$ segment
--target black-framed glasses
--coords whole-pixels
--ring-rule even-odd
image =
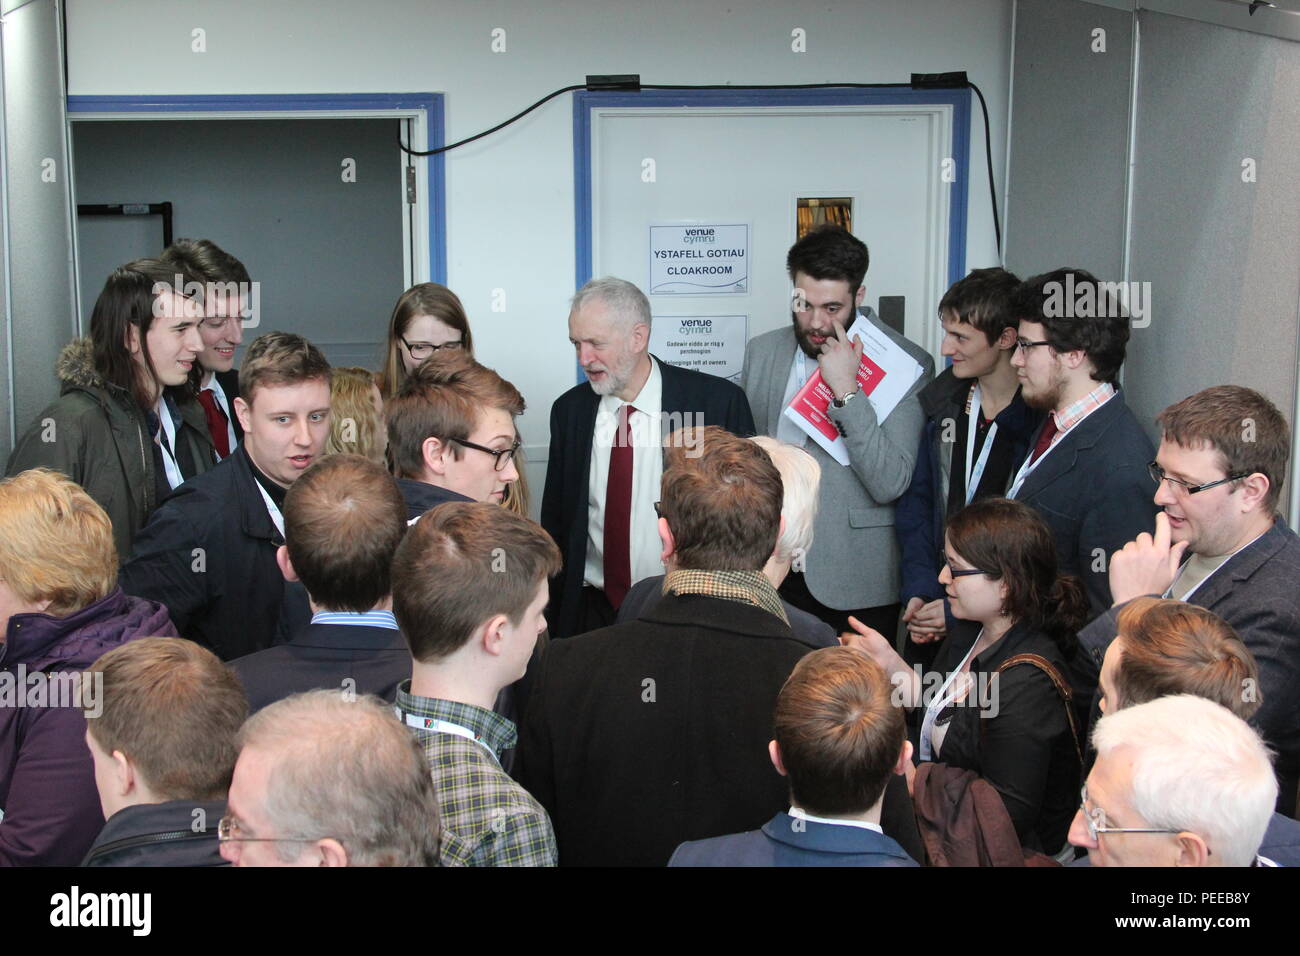
[[[984,575],[993,576],[993,572],[990,572],[975,568],[967,569],[958,569],[953,567],[950,560],[945,552],[941,551],[939,554],[940,567],[947,566],[950,574],[954,579],[959,577],[977,575]]]
[[[1021,337],[1016,340],[1015,348],[1025,351],[1037,347],[1051,344],[1048,340],[1031,341]]]
[[[240,829],[238,822],[232,815],[227,814],[219,820],[217,830],[218,839],[219,843],[239,842],[287,842],[308,844],[318,842],[314,839],[292,838],[256,838],[239,835]]]
[[[1086,785],[1081,788],[1081,802],[1080,807],[1092,842],[1097,844],[1099,835],[1109,833],[1177,833],[1183,831],[1169,828],[1136,828],[1114,827],[1107,826],[1105,812],[1100,808],[1089,809]]]
[[[427,358],[440,349],[457,350],[464,344],[461,340],[439,344],[423,343],[410,344],[403,336],[398,336],[400,340],[407,349],[413,359],[420,360]]]
[[[1183,480],[1169,476],[1157,462],[1153,461],[1148,464],[1148,471],[1151,478],[1159,486],[1162,482],[1167,480],[1173,485],[1181,487],[1189,496],[1211,488],[1248,477],[1250,473],[1240,473],[1209,482],[1198,484],[1192,484]]]
[[[464,440],[453,437],[451,440],[464,447],[480,451],[492,455],[496,459],[494,469],[499,472],[505,468],[506,463],[510,461],[521,446],[522,442],[517,438],[512,445],[504,449],[494,449]]]

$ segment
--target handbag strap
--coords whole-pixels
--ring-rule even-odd
[[[1055,666],[1042,656],[1031,653],[1020,653],[1004,660],[994,672],[999,674],[1018,664],[1029,664],[1044,672],[1052,682],[1065,705],[1071,738],[1081,769],[1084,765],[1083,756],[1080,747],[1071,689]]]

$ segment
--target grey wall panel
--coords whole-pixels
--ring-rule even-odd
[[[405,213],[395,119],[305,119],[293,120],[73,121],[73,148],[78,203],[173,202],[175,237],[208,238],[242,260],[260,286],[261,326],[244,331],[244,345],[261,332],[277,329],[302,333],[321,346],[332,362],[377,367],[392,306],[403,290],[402,218]],[[136,256],[155,255],[162,249],[159,218],[112,220],[83,216],[79,221],[79,248],[84,314],[87,318],[110,269]],[[356,182],[343,182],[343,159],[356,160]]]
[[[1153,307],[1150,327],[1134,331],[1126,379],[1131,404],[1145,423],[1171,402],[1212,384],[1231,383],[1259,388],[1292,420],[1296,382],[1297,302],[1300,297],[1300,117],[1295,108],[1300,89],[1300,44],[1158,14],[1142,13],[1140,23],[1141,45],[1131,278],[1150,282]],[[1257,163],[1257,182],[1242,182],[1242,161],[1249,157]]]
[[[1023,277],[1066,265],[1080,266],[1108,279],[1120,279],[1122,265],[1132,30],[1130,13],[1073,0],[1019,0],[1016,11],[1005,263]],[[1092,52],[1093,29],[1105,30],[1105,53]]]
[[[6,13],[3,29],[3,69],[6,196],[8,217],[11,336],[9,344],[13,358],[13,418],[19,430],[24,430],[59,390],[52,370],[58,351],[75,329],[74,275],[59,10],[54,0],[37,0]],[[12,446],[6,427],[2,449],[6,459]]]

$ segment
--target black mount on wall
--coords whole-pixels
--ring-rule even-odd
[[[77,216],[109,216],[113,217],[157,215],[162,217],[163,231],[163,248],[170,246],[173,240],[173,206],[171,202],[157,203],[91,204],[78,204],[76,208]]]

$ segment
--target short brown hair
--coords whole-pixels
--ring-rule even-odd
[[[249,345],[239,371],[239,394],[250,407],[254,401],[253,392],[260,387],[280,387],[318,379],[330,384],[332,376],[331,367],[319,349],[302,336],[292,333],[273,331],[259,336]]]
[[[395,481],[382,466],[359,455],[328,455],[307,469],[290,488],[284,503],[285,538],[292,567],[315,603],[329,610],[364,612],[369,610],[391,593],[391,560],[407,528],[406,506]]]
[[[101,712],[97,717],[87,710],[87,727],[92,738],[105,753],[122,752],[133,761],[150,790],[162,800],[213,800],[225,798],[237,757],[237,736],[249,710],[245,694],[232,670],[208,650],[187,639],[154,637],[133,640],[102,655],[86,672],[102,674]]]
[[[522,395],[512,384],[462,351],[436,353],[417,367],[386,407],[390,457],[398,477],[418,480],[424,469],[423,444],[431,436],[444,443],[467,440],[475,428],[483,408],[499,408],[516,417],[523,414],[526,406]],[[458,458],[464,451],[457,446],[451,452]]]
[[[975,501],[957,512],[947,523],[947,537],[953,550],[963,559],[996,581],[1005,582],[1007,592],[1002,611],[1014,621],[1022,621],[1051,635],[1067,657],[1075,650],[1075,636],[1088,619],[1088,605],[1081,582],[1076,576],[1058,574],[1057,554],[1051,529],[1036,510],[1023,502],[1001,498],[988,498]]]
[[[466,644],[478,626],[491,617],[503,613],[516,625],[536,596],[538,586],[561,569],[560,551],[547,533],[535,523],[491,502],[448,502],[433,508],[414,524],[397,550],[393,565],[394,613],[416,661],[426,662],[446,657]]]
[[[1122,651],[1114,678],[1119,707],[1127,707],[1170,695],[1191,694],[1220,704],[1247,721],[1260,706],[1258,670],[1253,657],[1234,629],[1221,618],[1202,607],[1175,600],[1140,597],[1126,604],[1117,615],[1117,629]]]
[[[0,481],[0,576],[20,599],[28,603],[50,600],[45,613],[58,618],[73,613],[107,597],[117,586],[118,562],[110,519],[100,505],[66,475],[36,467]]]
[[[1284,417],[1271,401],[1255,390],[1241,386],[1221,385],[1202,390],[1164,409],[1157,417],[1164,438],[1186,448],[1208,445],[1219,453],[1225,475],[1262,473],[1269,481],[1269,490],[1263,505],[1271,511],[1275,511],[1285,477],[1290,449],[1290,433]]]
[[[768,454],[758,445],[716,426],[678,430],[668,437],[661,487],[661,511],[673,534],[677,568],[703,570],[761,570],[774,551],[779,533],[783,494],[782,479]]]
[[[944,294],[939,305],[940,316],[950,312],[958,322],[967,324],[982,332],[989,344],[994,344],[1007,328],[1016,330],[1017,322],[1012,313],[1011,304],[1021,281],[1012,273],[999,267],[972,270],[969,274],[952,285]]]
[[[879,801],[907,738],[903,711],[891,701],[892,683],[884,671],[864,654],[842,646],[818,649],[799,660],[778,696],[774,719],[774,733],[789,780],[792,803],[811,814],[831,816],[865,812]]]

